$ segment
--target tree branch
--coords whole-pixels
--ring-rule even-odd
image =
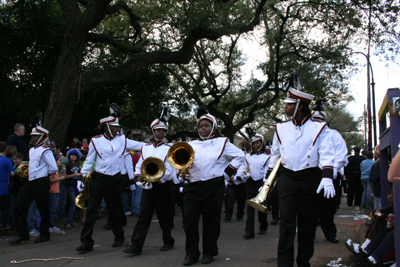
[[[113,37],[109,35],[103,34],[89,33],[87,36],[87,41],[95,43],[100,43],[98,42],[110,44],[118,50],[118,51],[123,52],[138,53],[142,52],[144,46],[148,44],[148,40],[143,41],[138,45],[130,47],[129,46],[125,46],[120,43]]]

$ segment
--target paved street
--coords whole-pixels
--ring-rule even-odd
[[[22,266],[107,266],[124,266],[133,264],[140,267],[151,266],[182,266],[185,255],[184,244],[185,238],[180,211],[178,209],[175,218],[175,227],[172,232],[176,242],[173,250],[161,253],[158,249],[162,246],[161,231],[157,221],[153,222],[146,240],[142,256],[131,257],[122,252],[123,248],[112,248],[113,237],[112,232],[103,230],[102,226],[106,221],[106,215],[96,223],[93,237],[95,241],[95,246],[92,252],[81,254],[77,253],[74,249],[80,245],[79,236],[82,227],[78,221],[72,230],[65,230],[67,235],[52,234],[51,241],[40,244],[33,244],[34,237],[22,245],[12,246],[8,245],[8,239],[14,237],[16,232],[9,232],[8,236],[0,237],[0,263],[4,266],[9,266],[12,260],[21,261],[35,258],[44,259],[53,259],[63,257],[81,258],[79,259],[63,259],[55,261],[31,261],[18,264]],[[231,267],[242,266],[276,266],[279,224],[274,226],[270,225],[266,235],[260,236],[256,234],[255,239],[244,240],[243,236],[245,227],[245,220],[238,222],[222,223],[222,231],[218,242],[219,248],[219,254],[211,266],[227,266]],[[343,202],[336,216],[336,222],[338,229],[339,244],[333,244],[326,241],[320,228],[318,228],[315,243],[315,252],[312,262],[312,266],[324,266],[332,260],[343,258],[343,263],[349,266],[351,263],[348,259],[349,253],[343,244],[348,237],[358,241],[360,237],[360,225],[365,225],[365,220],[358,222],[348,217],[338,217],[342,215],[355,215],[354,211]],[[128,216],[128,224],[125,228],[126,244],[130,243],[129,237],[137,218]],[[58,222],[55,226],[62,227],[62,222]],[[192,266],[202,266],[201,261]],[[269,216],[269,222],[273,219]]]

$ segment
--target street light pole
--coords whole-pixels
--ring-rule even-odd
[[[377,143],[376,128],[376,123],[375,102],[375,85],[372,66],[370,63],[369,57],[364,53],[362,52],[355,52],[353,53],[362,54],[367,60],[367,80],[368,78],[367,85],[367,100],[368,132],[368,145],[369,149],[373,150],[372,137],[372,129],[371,108],[371,94],[370,85],[372,85],[372,92],[373,112],[373,123],[374,135],[373,133],[374,139],[374,145],[378,144]],[[370,72],[372,79],[372,83],[370,83]]]

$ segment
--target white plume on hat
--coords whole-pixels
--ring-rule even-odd
[[[41,126],[42,124],[41,116],[39,115],[35,115],[37,116],[34,116],[30,125],[30,126],[32,129],[30,136],[31,135],[41,135],[43,134],[48,135],[49,133],[49,131]]]
[[[119,121],[118,118],[120,116],[119,107],[117,104],[113,103],[109,105],[109,110],[110,116],[101,119],[100,122],[103,126],[103,124],[107,124],[110,126],[115,126],[120,127]]]
[[[157,115],[157,119],[156,119],[151,123],[150,127],[152,131],[155,131],[157,129],[165,129],[167,132],[169,127],[168,121],[170,116],[169,112],[169,108],[167,106],[163,106],[161,109],[160,113]]]
[[[214,116],[209,113],[206,107],[203,106],[199,108],[197,112],[197,128],[201,120],[205,119],[210,121],[213,125],[216,130],[218,127],[217,121],[216,120]]]

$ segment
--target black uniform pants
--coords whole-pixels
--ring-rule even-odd
[[[237,220],[241,220],[244,216],[244,211],[246,200],[246,185],[245,183],[241,183],[237,185],[235,184],[229,184],[227,187],[227,191],[228,191],[227,195],[229,196],[227,202],[225,216],[225,220],[231,221],[233,212],[235,202],[237,202],[237,212],[236,216]]]
[[[310,267],[309,261],[312,257],[314,252],[314,245],[313,241],[317,224],[318,208],[318,195],[316,191],[321,180],[321,170],[318,168],[312,168],[294,172],[281,166],[281,170],[277,186],[278,190],[280,213],[280,222],[278,252],[278,267],[290,267],[294,266],[294,243],[296,236],[296,221],[298,230],[298,253],[296,261],[298,267]]]
[[[353,198],[354,200],[354,205],[357,206],[361,206],[362,197],[363,189],[360,176],[348,176],[347,179],[348,179],[347,202],[348,206],[352,206],[353,202]]]
[[[324,197],[324,190],[321,191],[319,195],[320,203],[319,215],[321,228],[327,240],[328,239],[332,239],[336,237],[337,235],[337,230],[336,226],[334,222],[334,216],[336,212],[337,208],[337,200],[339,192],[338,191],[339,185],[338,187],[339,179],[338,181],[339,175],[333,182],[335,189],[336,195],[332,198],[328,198]]]
[[[267,205],[269,210],[271,211],[272,217],[275,220],[279,219],[279,202],[277,190],[277,189],[276,185],[272,191],[271,192],[268,201]]]
[[[162,236],[164,244],[173,246],[175,241],[171,235],[171,219],[170,206],[172,189],[171,188],[171,182],[167,181],[165,184],[153,183],[153,188],[150,190],[143,190],[142,193],[139,218],[133,230],[131,241],[132,241],[131,248],[134,251],[141,252],[150,226],[154,211],[155,210],[158,218],[159,224],[163,232]]]
[[[223,176],[209,180],[190,183],[184,186],[184,202],[183,207],[184,211],[183,215],[184,217],[183,221],[186,238],[185,251],[186,249],[186,256],[190,256],[196,259],[200,256],[199,245],[199,224],[200,216],[202,216],[203,232],[203,237],[202,242],[203,246],[203,255],[208,255],[213,256],[218,255],[218,249],[217,242],[220,236],[221,212],[224,196],[224,190],[225,186]]]
[[[174,184],[172,181],[171,184],[171,200],[170,204],[171,220],[171,228],[174,228],[174,223],[175,209],[176,207],[180,207],[183,215],[183,209],[182,205],[183,199],[183,194],[180,193],[180,187],[183,185],[179,184]]]
[[[35,200],[39,211],[41,216],[40,231],[40,235],[45,237],[49,237],[50,235],[49,231],[50,223],[49,198],[50,182],[48,175],[45,177],[36,179],[32,181],[26,182],[19,192],[16,203],[15,209],[16,229],[17,227],[18,236],[24,238],[29,237],[28,227],[27,222],[27,217],[30,206],[33,200]]]
[[[111,220],[112,230],[116,241],[124,242],[124,231],[122,225],[122,213],[121,205],[122,207],[121,194],[121,175],[119,172],[113,176],[106,175],[95,172],[93,173],[92,184],[89,193],[89,197],[86,217],[81,234],[81,241],[83,246],[88,247],[93,247],[94,243],[92,236],[93,230],[100,207],[102,199],[104,198],[111,217],[116,219]]]
[[[125,226],[127,225],[127,221],[124,210],[122,200],[122,194],[124,190],[125,190],[128,185],[129,188],[129,178],[127,174],[123,174],[125,175],[121,175],[122,181],[120,185],[120,189],[121,203],[120,207],[121,211],[121,215],[122,215],[121,219],[122,221],[122,225]],[[111,225],[111,221],[113,218],[110,213],[108,217],[106,225],[112,226]]]
[[[258,195],[259,191],[258,192],[259,188],[263,186],[263,181],[262,179],[255,181],[249,177],[246,181],[246,198],[249,199],[253,198]],[[245,229],[246,233],[250,233],[252,235],[254,234],[255,222],[255,209],[247,204],[247,214],[246,227]],[[258,221],[260,224],[259,229],[261,230],[265,230],[265,232],[268,228],[268,224],[267,219],[268,214],[260,211],[258,211]]]

